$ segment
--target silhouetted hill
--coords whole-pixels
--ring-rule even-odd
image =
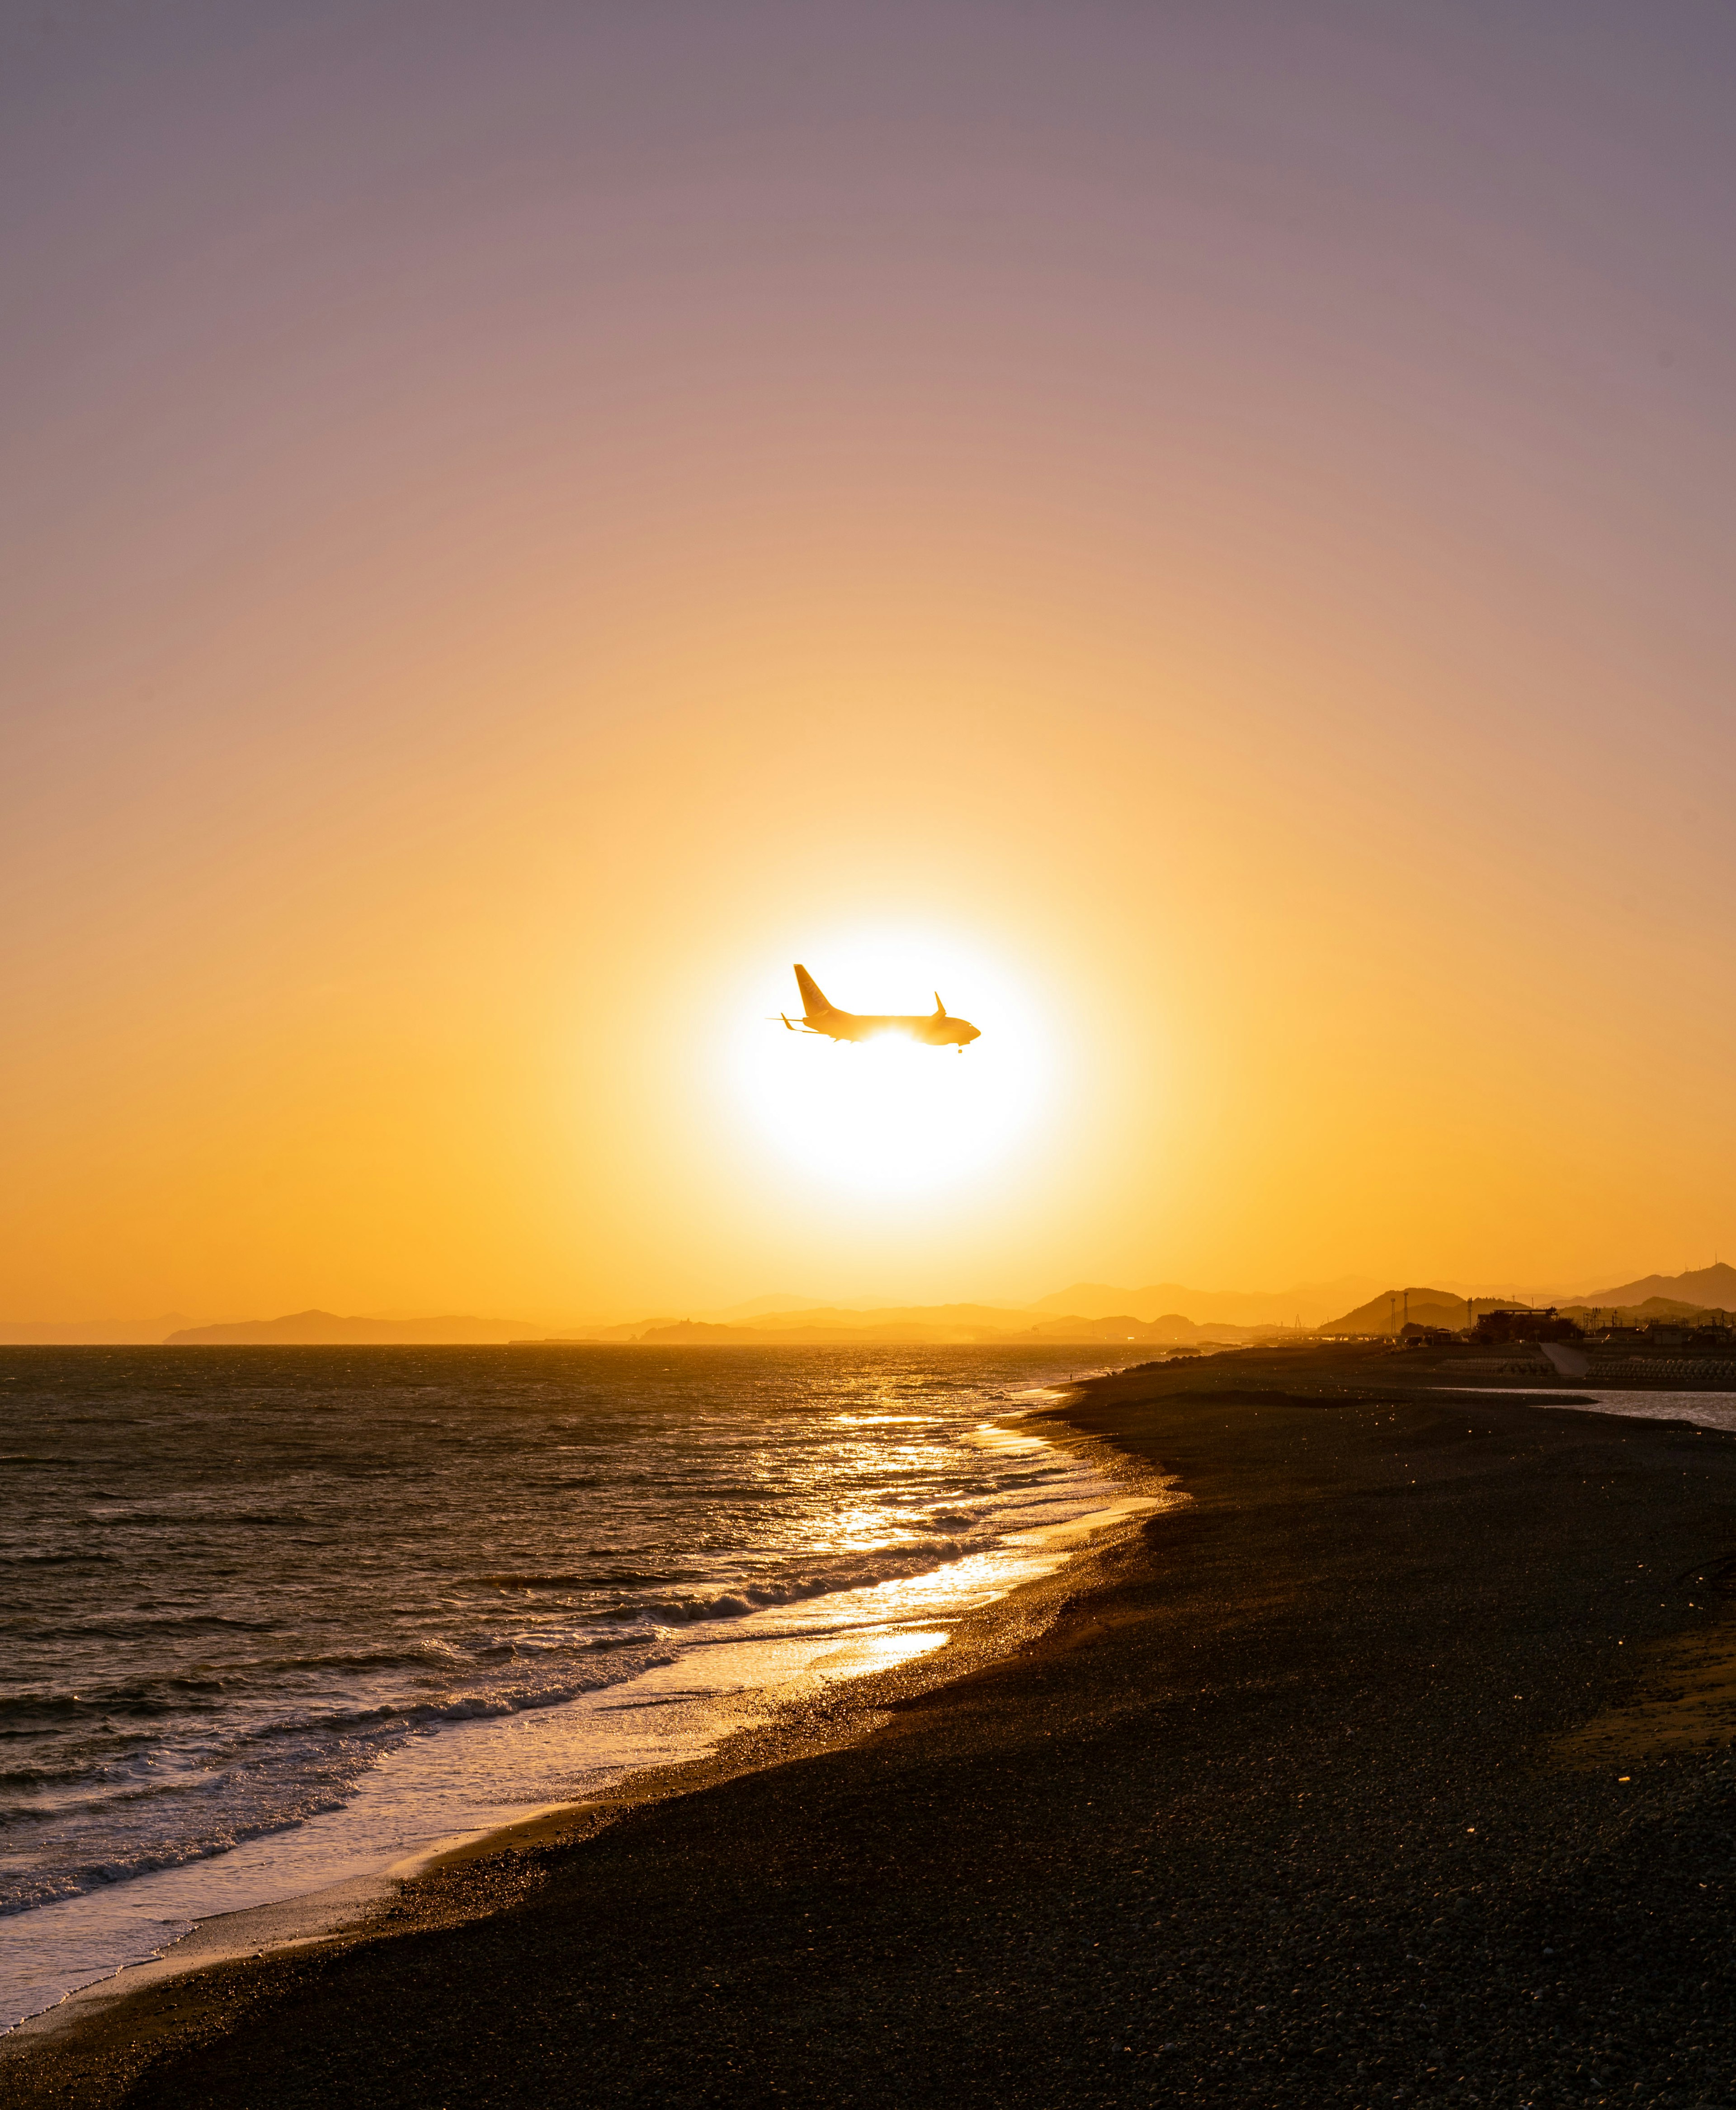
[[[956,1304],[858,1310],[833,1306],[813,1306],[793,1311],[769,1311],[753,1322],[737,1324],[658,1315],[612,1327],[576,1330],[559,1338],[667,1342],[734,1339],[765,1343],[778,1343],[902,1340],[916,1343],[965,1343],[1006,1338],[1038,1315],[1015,1308]]]
[[[762,1330],[751,1327],[685,1320],[649,1328],[635,1338],[642,1342],[671,1345],[712,1344],[762,1344],[769,1338]]]
[[[1318,1330],[1330,1335],[1395,1333],[1405,1321],[1407,1294],[1410,1323],[1458,1329],[1467,1324],[1466,1301],[1449,1293],[1426,1288],[1413,1288],[1408,1291],[1385,1292],[1354,1309],[1322,1324]]]
[[[1249,1338],[1249,1329],[1223,1325],[1200,1325],[1178,1313],[1146,1322],[1124,1313],[1094,1319],[1069,1314],[1057,1317],[1007,1307],[952,1305],[852,1311],[834,1307],[766,1317],[753,1325],[703,1321],[651,1320],[558,1338],[675,1345],[906,1344],[909,1345],[1070,1343],[1101,1345],[1134,1343],[1154,1345],[1236,1344]]]
[[[1046,1320],[1028,1331],[1009,1338],[1111,1345],[1123,1343],[1173,1346],[1204,1344],[1239,1345],[1250,1339],[1253,1329],[1221,1324],[1200,1324],[1182,1315],[1170,1313],[1146,1322],[1125,1313],[1093,1320],[1071,1315]]]
[[[1663,1297],[1650,1297],[1638,1305],[1586,1304],[1576,1302],[1560,1306],[1561,1312],[1589,1329],[1596,1329],[1612,1321],[1623,1326],[1643,1326],[1654,1323],[1683,1324],[1703,1323],[1720,1315],[1720,1307],[1708,1307]]]
[[[1427,1287],[1412,1287],[1385,1292],[1353,1311],[1321,1326],[1317,1331],[1327,1335],[1378,1335],[1395,1333],[1404,1323],[1460,1330],[1470,1323],[1467,1302],[1451,1293]],[[1497,1310],[1526,1309],[1511,1300],[1480,1297],[1472,1301],[1478,1314]]]
[[[1035,1311],[1100,1320],[1128,1314],[1142,1323],[1150,1323],[1164,1315],[1186,1314],[1195,1324],[1213,1322],[1244,1327],[1315,1324],[1377,1288],[1375,1279],[1351,1275],[1326,1283],[1301,1284],[1278,1293],[1207,1292],[1173,1283],[1160,1283],[1134,1290],[1100,1283],[1079,1283],[1037,1301]]]
[[[947,1324],[924,1324],[912,1318],[875,1324],[878,1315],[846,1315],[848,1324],[740,1326],[688,1320],[649,1328],[635,1337],[644,1343],[662,1345],[749,1345],[771,1347],[799,1345],[954,1345],[1010,1340],[1019,1336],[979,1329],[971,1333]]]
[[[1672,1276],[1656,1275],[1574,1298],[1575,1304],[1593,1307],[1638,1306],[1654,1298],[1666,1299],[1692,1310],[1736,1310],[1736,1266],[1721,1262]]]
[[[169,1334],[164,1345],[418,1345],[504,1344],[532,1330],[528,1323],[451,1315],[400,1321],[342,1316],[315,1309],[270,1320],[249,1320],[182,1329]]]

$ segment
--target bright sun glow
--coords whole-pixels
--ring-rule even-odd
[[[854,1012],[928,1013],[937,989],[951,1013],[976,1024],[983,1037],[961,1053],[890,1035],[855,1046],[785,1031],[768,1012],[801,1013],[790,962],[772,971],[735,1044],[736,1084],[757,1127],[786,1159],[833,1184],[861,1193],[905,1193],[944,1187],[987,1169],[1026,1133],[1047,1096],[1051,1045],[1039,1007],[997,960],[931,932],[820,935],[809,940],[802,959],[834,1006]]]

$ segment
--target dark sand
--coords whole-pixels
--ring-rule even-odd
[[[60,2040],[0,2053],[0,2085],[22,2103],[145,2106],[717,2104],[1467,2103],[1736,2104],[1736,1958],[1731,1951],[1736,1716],[1736,1438],[1426,1388],[1458,1374],[1390,1352],[1245,1352],[1134,1373],[1086,1388],[1067,1420],[1179,1480],[1191,1498],[1031,1592],[1006,1615],[1038,1638],[943,1682],[952,1650],[790,1725],[811,1752],[635,1807],[561,1821],[570,1839],[469,1860],[409,1887],[396,1919],[360,1937],[150,1987]]]

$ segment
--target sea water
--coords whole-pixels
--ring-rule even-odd
[[[1069,1373],[1054,1350],[554,1347],[416,1349],[0,1349],[0,2028],[176,1940],[192,1922],[374,1872],[441,1841],[595,1791],[639,1767],[698,1755],[804,1679],[856,1675],[939,1646],[961,1614],[1057,1564],[1051,1530],[1124,1494],[1075,1450],[1055,1447],[1017,1420]]]
[[[1612,1389],[1595,1385],[1583,1386],[1571,1380],[1564,1380],[1560,1388],[1590,1400],[1599,1410],[1639,1418],[1682,1421],[1727,1431],[1736,1431],[1736,1392],[1672,1392]]]
[[[1630,1417],[1681,1422],[1736,1433],[1736,1391],[1676,1391],[1610,1388],[1563,1376],[1551,1387],[1552,1394],[1571,1395],[1578,1406]],[[1486,1384],[1444,1387],[1440,1389],[1469,1394],[1489,1392],[1506,1399],[1524,1401],[1525,1394],[1515,1387]],[[1560,1400],[1553,1396],[1539,1403],[1550,1407],[1559,1406]]]

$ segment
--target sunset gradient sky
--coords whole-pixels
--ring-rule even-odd
[[[1590,1286],[1736,1249],[1732,766],[1736,758],[1736,14],[1723,5],[762,4],[51,5],[0,25],[3,709],[0,1318],[460,1311],[572,1317],[709,1306],[770,1290],[910,1299],[1035,1295],[1078,1277],[1259,1288],[1343,1273]],[[965,1055],[917,1049],[884,1103],[877,1057],[782,1034],[798,958],[854,1009],[954,1008],[984,1030]]]

